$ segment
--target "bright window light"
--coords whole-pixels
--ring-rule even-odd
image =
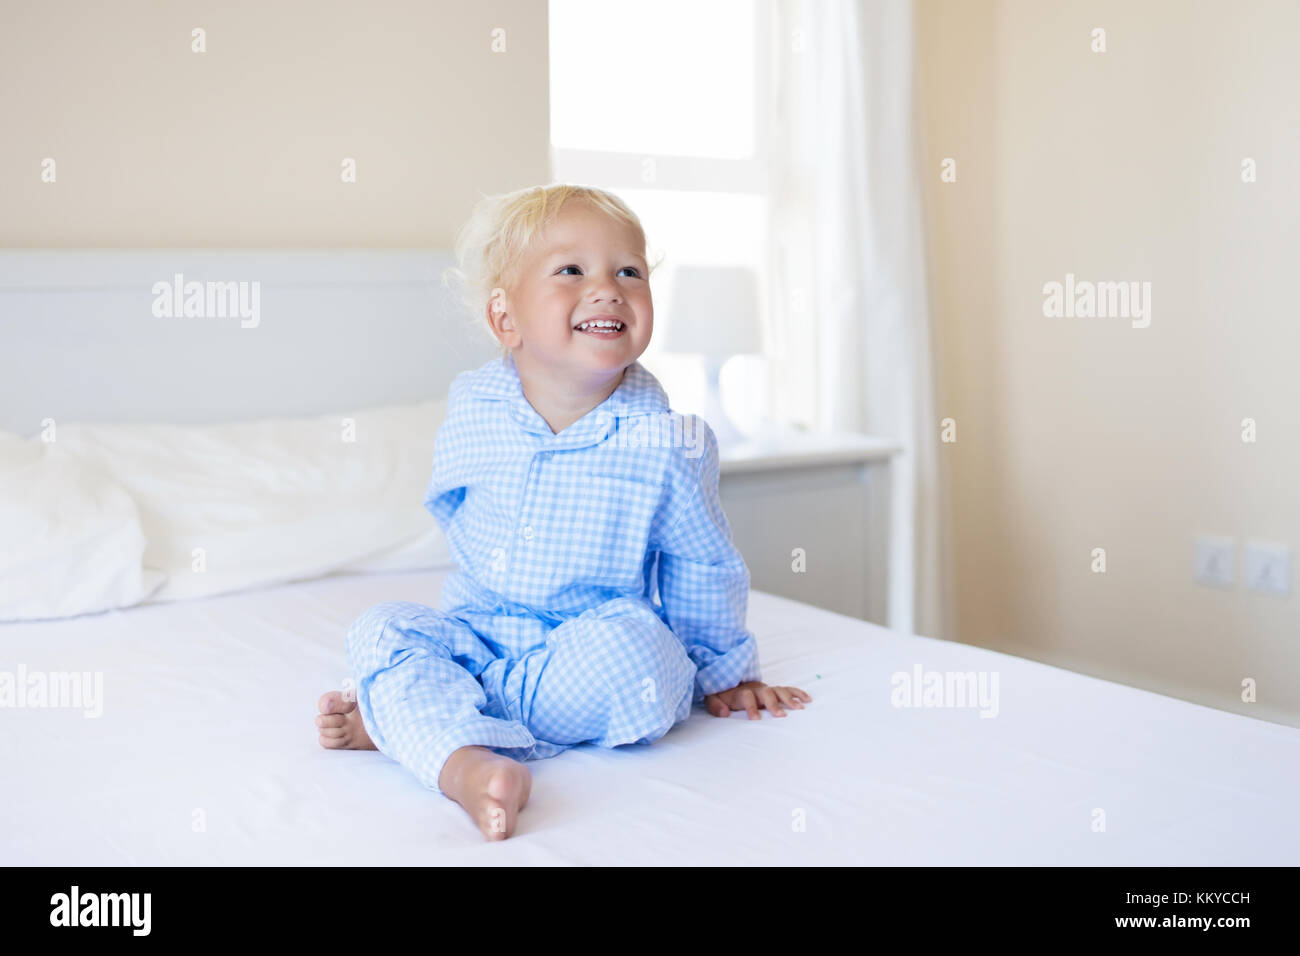
[[[754,150],[755,5],[752,0],[660,0],[652,4],[612,0],[549,0],[551,139],[558,148],[737,159],[752,157]]]

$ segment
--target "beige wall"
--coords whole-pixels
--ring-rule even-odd
[[[958,443],[943,447],[953,499],[960,639],[1253,716],[1300,726],[1300,601],[1247,591],[1241,583],[1241,543],[1249,537],[1300,545],[1300,324],[1292,282],[1300,254],[1300,96],[1300,7],[1293,0],[1044,2],[1040,0],[917,0],[917,38],[928,212],[942,379],[941,413],[958,421]],[[1043,283],[1064,280],[1068,271],[1079,279],[1152,281],[1151,325],[1138,330],[1123,318],[1045,318]],[[1238,584],[1228,592],[1192,582],[1193,537],[1199,533],[1236,537]],[[957,159],[958,182],[940,183],[940,161]],[[1241,442],[1241,419],[1258,420],[1258,443]],[[1258,183],[1241,183],[1242,158],[1257,160]],[[1108,52],[1090,52],[1092,28],[1105,28]],[[1258,703],[1241,702],[1241,681],[1257,680]],[[1090,553],[1106,548],[1107,573],[1092,573]]]
[[[0,246],[448,246],[478,195],[549,181],[547,4],[536,0],[376,0],[362,4],[308,0],[189,2],[182,0],[40,0],[0,0]],[[57,183],[41,183],[41,163],[47,156],[56,159]],[[339,181],[344,157],[357,159],[357,183]],[[191,30],[206,29],[207,53],[191,53]],[[491,30],[505,30],[506,53],[491,52]]]

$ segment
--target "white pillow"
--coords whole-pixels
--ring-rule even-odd
[[[454,565],[444,533],[436,523],[424,533],[399,546],[386,549],[381,552],[338,569],[340,573],[368,573],[418,571],[450,567]]]
[[[310,578],[345,570],[413,570],[452,564],[442,532],[422,504],[431,468],[435,434],[445,415],[445,398],[304,419],[278,419],[211,425],[61,425],[57,445],[111,475],[135,500],[145,538],[144,567],[167,575],[167,583],[145,603],[198,597]]]
[[[143,572],[141,559],[146,545],[137,508],[125,490],[101,470],[68,456],[61,445],[0,432],[0,620],[29,620],[66,617],[135,605],[163,582],[162,574]]]

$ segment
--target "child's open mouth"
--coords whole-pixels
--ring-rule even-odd
[[[614,320],[596,320],[580,324],[574,328],[583,334],[600,338],[613,339],[621,336],[626,330],[624,323]]]

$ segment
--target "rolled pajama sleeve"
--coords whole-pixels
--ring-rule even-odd
[[[694,700],[761,678],[756,640],[745,624],[751,575],[734,544],[719,498],[719,458],[717,442],[711,429],[699,418],[703,452],[694,458],[685,458],[674,484],[674,521],[659,545],[658,586],[663,618],[671,631],[681,640],[697,669]]]

